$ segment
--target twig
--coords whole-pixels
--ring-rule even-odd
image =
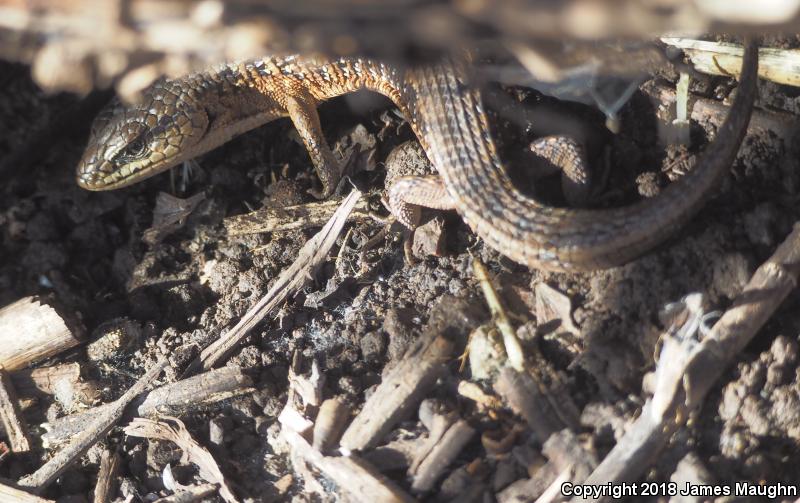
[[[316,450],[301,436],[297,433],[288,429],[284,429],[283,434],[291,447],[293,455],[315,467],[342,489],[355,501],[365,503],[388,502],[411,502],[415,500],[393,483],[381,475],[370,465],[356,456],[340,457],[324,456]]]
[[[145,390],[161,373],[168,364],[167,359],[162,357],[135,383],[118,399],[114,402],[112,407],[96,418],[95,422],[73,439],[71,443],[60,451],[34,473],[22,478],[19,482],[19,486],[30,487],[36,493],[43,491],[65,470],[74,462],[84,455],[92,445],[103,438],[122,416],[129,403]]]
[[[121,459],[116,450],[106,449],[102,453],[100,467],[94,492],[93,503],[109,503],[112,499],[117,488],[118,476],[121,465]]]
[[[348,405],[338,398],[332,398],[324,401],[320,407],[319,412],[315,420],[313,434],[313,447],[324,454],[333,449],[334,446],[338,444],[351,413]]]
[[[13,452],[29,452],[31,445],[31,441],[29,437],[27,426],[22,416],[17,395],[8,373],[0,366],[0,417],[11,444],[11,448]]]
[[[181,414],[204,405],[215,403],[253,391],[251,378],[238,367],[223,367],[154,389],[142,395],[134,401],[133,411],[127,415],[136,414],[143,417],[155,413],[176,415]],[[45,447],[59,444],[85,429],[96,417],[114,406],[114,402],[98,406],[87,411],[58,418],[44,426],[47,431],[41,438]]]
[[[264,208],[245,214],[226,218],[224,222],[228,235],[233,236],[256,233],[284,231],[322,226],[332,217],[342,202],[342,200],[338,199],[277,208]],[[347,222],[368,220],[371,218],[367,198],[358,200],[347,218]]]
[[[553,434],[565,428],[577,431],[579,427],[577,408],[569,399],[562,397],[556,398],[551,390],[546,387],[533,375],[527,372],[518,372],[506,366],[500,373],[495,383],[495,390],[515,412],[524,418],[539,441],[543,443]]]
[[[458,420],[448,428],[430,452],[416,469],[413,475],[412,489],[417,492],[426,492],[432,489],[434,484],[474,435],[475,431],[463,420]]]
[[[445,369],[445,363],[452,354],[453,344],[443,336],[436,336],[426,344],[419,346],[409,354],[383,378],[382,382],[363,406],[362,412],[358,414],[343,435],[340,446],[346,451],[355,451],[375,446],[397,422],[405,418],[433,386]]]
[[[264,318],[272,309],[305,284],[312,276],[313,271],[322,264],[346,222],[348,216],[361,196],[361,192],[354,190],[342,202],[339,208],[323,228],[304,245],[294,263],[287,269],[281,273],[268,293],[253,306],[231,330],[203,350],[198,360],[192,363],[188,372],[198,369],[208,370],[218,363],[243,340],[250,330]]]
[[[500,300],[492,284],[487,271],[481,262],[477,258],[473,258],[473,267],[474,273],[480,284],[496,325],[502,336],[507,357],[509,362],[514,369],[521,372],[525,370],[525,359],[523,350],[510,321],[507,316]]]
[[[796,116],[789,113],[758,108],[752,111],[752,116],[748,126],[748,134],[757,134],[765,132],[772,132],[786,142],[793,140],[796,130]],[[693,96],[691,100],[690,118],[698,122],[707,122],[717,127],[722,124],[729,111],[730,107],[717,100]],[[642,90],[655,100],[669,106],[676,102],[676,91],[670,87],[648,83],[642,86]]]
[[[743,54],[743,47],[734,44],[673,37],[662,37],[661,41],[668,45],[682,49],[687,53],[697,71],[707,74],[738,77],[741,66]],[[796,87],[800,87],[800,76],[796,69],[800,64],[800,49],[760,48],[758,74],[760,78]]]
[[[656,383],[657,393],[646,402],[639,417],[587,480],[587,484],[602,484],[636,480],[648,468],[667,444],[672,433],[686,421],[690,412],[700,407],[706,394],[738,354],[749,342],[791,291],[795,289],[800,275],[800,223],[796,223],[793,231],[779,247],[769,260],[760,266],[733,304],[700,342],[693,340],[690,334],[668,335],[657,366],[661,381]]]

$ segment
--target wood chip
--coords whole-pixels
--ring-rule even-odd
[[[572,318],[573,306],[570,298],[545,283],[540,283],[535,286],[535,313],[538,325],[540,326],[554,322],[559,322],[562,328],[576,336],[580,336],[580,330],[575,324]]]
[[[34,296],[24,298],[0,309],[0,365],[9,372],[26,367],[34,363],[56,355],[81,343],[82,334],[76,329],[71,329],[69,324],[49,302]]]
[[[164,192],[159,192],[153,212],[153,222],[150,228],[144,231],[142,238],[144,242],[152,246],[158,243],[170,234],[180,229],[185,223],[187,218],[196,207],[201,202],[205,199],[205,193],[199,193],[188,198],[179,198]]]

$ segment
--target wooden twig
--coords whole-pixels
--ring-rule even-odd
[[[361,192],[353,190],[342,202],[339,208],[323,228],[304,245],[294,263],[279,275],[269,292],[248,311],[235,326],[213,343],[203,350],[199,358],[192,364],[187,372],[198,370],[207,370],[218,364],[224,358],[240,343],[253,327],[289,296],[300,288],[313,276],[313,272],[323,263],[346,222],[348,216],[361,196]]]
[[[114,402],[112,407],[97,416],[94,422],[84,431],[80,433],[64,448],[55,455],[34,473],[20,479],[19,486],[30,487],[35,493],[39,493],[48,487],[59,475],[88,451],[90,447],[103,438],[122,416],[127,406],[151,384],[169,364],[166,358],[161,358],[132,386],[118,399]]]
[[[238,367],[223,367],[154,389],[135,400],[132,408],[138,416],[147,416],[156,413],[175,415],[183,414],[198,407],[218,402],[253,391],[251,378]],[[113,402],[108,404],[104,404],[87,411],[58,418],[44,426],[47,432],[42,436],[43,444],[47,447],[60,444],[86,428],[96,416],[115,406]]]
[[[739,353],[746,346],[790,292],[796,288],[800,274],[800,223],[796,223],[793,231],[769,259],[759,267],[743,290],[734,300],[733,304],[700,342],[693,339],[691,333],[674,330],[679,335],[667,334],[657,366],[656,393],[645,404],[640,415],[588,479],[587,484],[603,484],[637,480],[659,455],[676,429],[684,424],[690,412],[700,407],[706,394]]]
[[[358,414],[345,432],[341,441],[341,448],[346,451],[355,451],[373,447],[388,433],[395,424],[406,417],[428,392],[445,370],[445,364],[453,351],[453,343],[443,336],[435,336],[408,353],[403,360],[386,375],[381,383],[363,406],[362,412]]]
[[[687,53],[695,69],[703,73],[724,76],[739,76],[744,51],[740,45],[718,42],[672,37],[664,37],[660,40],[668,45],[682,49]],[[796,87],[800,86],[800,76],[797,71],[800,61],[800,49],[760,48],[759,55],[758,74],[760,78]]]
[[[457,342],[463,340],[463,335],[470,332],[479,322],[478,318],[485,316],[479,304],[447,296],[440,298],[431,310],[431,315],[422,335],[406,352],[398,363],[384,375],[381,383],[367,400],[346,431],[340,443],[341,450],[346,453],[376,446],[395,425],[409,416],[435,384],[437,379],[444,373],[453,356]]]
[[[577,409],[568,399],[553,397],[551,391],[536,383],[535,379],[527,372],[517,372],[510,368],[505,368],[500,373],[495,383],[495,391],[511,406],[512,410],[524,418],[539,441],[543,443],[553,434],[565,428],[578,430]]]
[[[472,438],[475,432],[464,420],[458,420],[448,428],[430,452],[419,465],[413,475],[412,491],[423,493],[431,490],[444,471]]]
[[[748,135],[769,132],[773,133],[786,142],[793,140],[796,129],[796,115],[784,112],[757,108],[752,111],[751,119],[748,125]],[[692,120],[703,123],[707,122],[717,127],[721,125],[729,112],[729,106],[717,100],[704,98],[693,95],[690,100],[690,108],[689,115]],[[659,103],[669,106],[676,102],[676,91],[672,87],[647,83],[641,89]]]
[[[518,371],[524,371],[525,367],[525,358],[523,350],[510,321],[507,316],[500,300],[492,284],[487,271],[479,259],[474,258],[472,263],[475,276],[480,284],[495,323],[502,336],[505,350],[508,361],[511,366]]]
[[[0,501],[4,502],[27,503],[55,503],[53,500],[45,499],[24,491],[4,484],[0,484]]]
[[[93,503],[108,503],[114,499],[114,494],[117,489],[118,476],[122,462],[117,450],[105,449],[102,454],[100,467],[94,491]]]
[[[328,200],[278,208],[264,208],[246,214],[229,217],[224,220],[224,224],[229,235],[233,236],[256,233],[283,231],[323,226],[330,219],[341,204],[341,199]],[[371,220],[367,199],[363,198],[358,201],[347,218],[347,222]]]
[[[37,297],[27,297],[0,309],[0,365],[9,372],[26,367],[36,362],[43,360],[75,346],[81,342],[80,334],[75,334],[66,321],[50,304]]]
[[[17,395],[8,373],[0,366],[0,415],[5,431],[9,438],[12,451],[17,453],[22,452],[28,452],[31,447],[31,441],[28,432],[27,425],[22,416]]]
[[[283,434],[292,449],[292,454],[301,460],[312,465],[330,479],[354,501],[365,503],[388,502],[411,502],[415,500],[393,483],[381,475],[371,466],[363,460],[354,455],[347,457],[341,457],[325,456],[315,449],[301,436],[297,433],[288,429],[284,429]]]
[[[315,420],[313,434],[313,448],[323,453],[326,453],[334,448],[338,443],[341,437],[351,413],[349,407],[340,399],[336,398],[332,398],[324,401],[320,407],[319,412]]]

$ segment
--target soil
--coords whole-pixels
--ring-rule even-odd
[[[243,367],[254,380],[256,392],[199,409],[181,417],[196,440],[210,449],[237,494],[245,501],[312,500],[308,487],[293,471],[276,417],[286,401],[289,370],[295,360],[316,361],[325,377],[324,397],[339,396],[357,412],[387,369],[395,366],[432,317],[468,313],[481,324],[490,320],[472,265],[473,256],[485,263],[527,348],[537,348],[565,382],[564,390],[581,413],[580,435],[599,460],[607,453],[648,397],[642,380],[654,367],[654,354],[665,327],[660,315],[666,305],[692,292],[703,292],[709,310],[723,310],[800,218],[797,156],[793,139],[758,130],[748,134],[729,175],[697,217],[668,242],[623,267],[586,274],[548,273],[517,265],[486,246],[452,213],[428,213],[432,229],[415,244],[417,264],[405,263],[401,230],[396,227],[363,257],[360,248],[383,227],[377,222],[359,222],[310,284],[259,325],[226,363]],[[315,201],[307,192],[315,181],[309,158],[286,119],[247,133],[199,159],[186,181],[179,168],[120,191],[91,193],[76,187],[73,172],[87,139],[92,113],[108,94],[82,99],[69,95],[45,96],[31,81],[26,67],[0,62],[0,154],[4,178],[0,203],[0,306],[29,295],[48,295],[82,320],[89,342],[105,334],[109,322],[124,322],[142,331],[136,345],[100,358],[87,359],[85,348],[60,357],[58,361],[83,361],[85,377],[101,383],[102,402],[114,399],[162,353],[177,366],[186,364],[223,329],[232,325],[267,291],[275,277],[290,264],[315,229],[233,237],[226,235],[222,219],[265,206],[277,207]],[[723,376],[688,427],[682,429],[643,480],[668,482],[689,459],[709,483],[797,482],[800,433],[800,373],[797,362],[800,297],[792,294]],[[622,109],[620,135],[608,134],[601,114],[588,106],[564,103],[530,90],[494,87],[486,91],[493,109],[495,133],[521,190],[531,191],[524,153],[532,139],[574,127],[534,120],[544,110],[578,124],[593,169],[607,172],[607,183],[598,192],[594,206],[622,205],[659,191],[686,150],[660,144],[657,108],[641,91]],[[430,170],[407,125],[385,100],[365,92],[327,102],[321,108],[322,124],[333,149],[348,157],[351,181],[369,194],[372,208],[381,213],[380,192],[391,177]],[[438,500],[469,493],[477,501],[528,475],[524,463],[513,456],[488,456],[477,434],[425,499]],[[127,438],[116,428],[106,442],[119,447],[123,460],[120,500],[166,495],[162,474],[167,463],[179,464],[180,453],[172,444]],[[518,425],[518,445],[541,450],[520,417],[492,418],[455,392],[457,383],[472,376],[454,360],[432,394],[482,433]],[[182,227],[152,246],[143,241],[159,191],[181,196],[206,195]],[[43,495],[59,501],[89,501],[98,468],[100,447],[96,447]],[[570,298],[575,333],[537,319],[536,287],[544,283]],[[761,81],[758,109],[781,112],[793,126],[800,105],[797,90]],[[36,469],[48,455],[42,450],[0,461],[0,475],[13,480]],[[730,80],[720,78],[696,83],[693,90],[712,99],[728,95]],[[26,413],[31,426],[67,412],[44,402]],[[557,178],[543,181],[537,195],[554,204],[563,204]],[[701,150],[714,129],[706,123],[695,126],[691,156]],[[173,471],[180,484],[199,479],[189,464]],[[503,114],[508,107],[525,109],[523,122]],[[410,487],[402,470],[390,474],[401,487]],[[404,427],[419,435],[416,413]],[[491,382],[475,379],[491,395]],[[471,470],[478,459],[483,469]]]

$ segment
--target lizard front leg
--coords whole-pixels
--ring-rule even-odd
[[[311,158],[322,187],[321,191],[313,189],[308,192],[319,199],[329,197],[338,184],[342,174],[342,170],[339,162],[335,157],[323,134],[318,113],[316,109],[317,103],[311,98],[288,97],[286,101],[286,110]]]

